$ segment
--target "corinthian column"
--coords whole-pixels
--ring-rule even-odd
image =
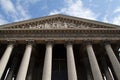
[[[0,61],[0,80],[2,76],[7,64],[13,49],[13,44],[9,44],[6,49]]]
[[[103,80],[100,70],[98,65],[97,60],[95,56],[95,53],[94,52],[91,44],[87,44],[86,48],[87,48],[88,57],[90,64],[93,76],[94,80]]]
[[[42,76],[42,80],[51,80],[51,76],[52,64],[52,43],[47,43],[46,48],[46,50],[44,62],[43,72]]]
[[[25,80],[28,68],[31,54],[32,49],[32,45],[30,44],[29,43],[26,47],[26,49],[23,57],[22,60],[18,73],[16,80]]]
[[[106,51],[111,63],[117,78],[119,79],[117,80],[120,80],[120,64],[115,55],[115,54],[112,49],[110,44],[105,44],[105,47]]]
[[[66,45],[67,51],[67,67],[68,71],[67,69],[68,73],[68,80],[77,80],[77,76],[75,63],[74,58],[73,52],[72,43],[71,45],[70,43]]]

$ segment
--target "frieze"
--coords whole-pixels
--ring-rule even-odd
[[[59,22],[52,22],[44,23],[36,25],[31,25],[33,26],[29,25],[28,27],[20,27],[23,28],[36,29],[59,29],[63,28],[61,29],[72,28],[80,28],[84,26],[80,25],[77,25],[74,23],[61,22],[57,21]]]

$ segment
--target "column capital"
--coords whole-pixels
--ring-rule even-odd
[[[28,44],[32,44],[31,45],[35,44],[35,41],[33,40],[26,40],[27,45]]]
[[[72,39],[65,39],[66,44],[68,42],[69,43],[73,43],[75,41]]]
[[[91,44],[92,46],[93,42],[89,40],[85,41],[82,43],[85,45],[90,45]]]
[[[111,44],[111,42],[107,40],[105,40],[104,42],[103,40],[104,45],[109,44]]]
[[[83,42],[86,43],[94,43],[95,40],[89,39],[84,39]]]
[[[7,43],[11,44],[15,44],[16,42],[16,40],[7,40]]]
[[[70,45],[74,44],[74,40],[68,39],[69,40],[65,40],[65,46],[69,44],[72,44]]]
[[[48,44],[52,44],[53,45],[54,44],[54,40],[53,39],[49,39],[44,41]]]

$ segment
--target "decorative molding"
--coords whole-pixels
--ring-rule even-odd
[[[18,31],[14,30],[10,31],[12,30],[2,30],[4,31],[0,31],[0,39],[9,39],[7,40],[12,39],[18,39],[16,38],[21,39],[26,39],[27,37],[27,40],[32,39],[33,39],[33,40],[37,38],[38,39],[44,38],[46,40],[50,38],[52,39],[52,37],[54,41],[55,37],[57,39],[63,39],[67,38],[67,40],[70,39],[74,38],[75,39],[84,38],[82,39],[87,38],[85,39],[91,38],[89,39],[94,38],[99,38],[103,39],[105,38],[109,38],[113,39],[116,38],[120,39],[120,31],[118,30],[39,30],[41,31],[37,30],[30,30],[32,31],[28,30],[22,30],[24,31],[20,30],[16,30]]]

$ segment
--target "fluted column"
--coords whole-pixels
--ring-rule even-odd
[[[70,44],[70,43],[66,45],[67,51],[67,67],[68,71],[67,69],[68,73],[68,80],[77,80],[77,76],[75,62],[73,53],[73,49],[72,44]]]
[[[46,50],[44,62],[43,72],[42,76],[42,80],[51,80],[52,66],[52,43],[47,43],[46,48]]]
[[[0,80],[2,76],[7,64],[13,49],[13,44],[9,44],[6,49],[0,61]]]
[[[28,68],[31,55],[32,47],[31,43],[30,45],[29,43],[26,47],[25,53],[24,53],[20,67],[18,73],[16,80],[25,80]]]
[[[110,44],[105,44],[105,47],[106,51],[111,63],[117,78],[119,79],[117,80],[120,80],[120,64],[115,55],[115,54],[112,49]]]
[[[91,44],[87,44],[86,48],[87,48],[88,57],[90,64],[93,76],[94,80],[103,80],[100,70],[98,65],[97,60],[95,56],[95,53],[94,52]]]

